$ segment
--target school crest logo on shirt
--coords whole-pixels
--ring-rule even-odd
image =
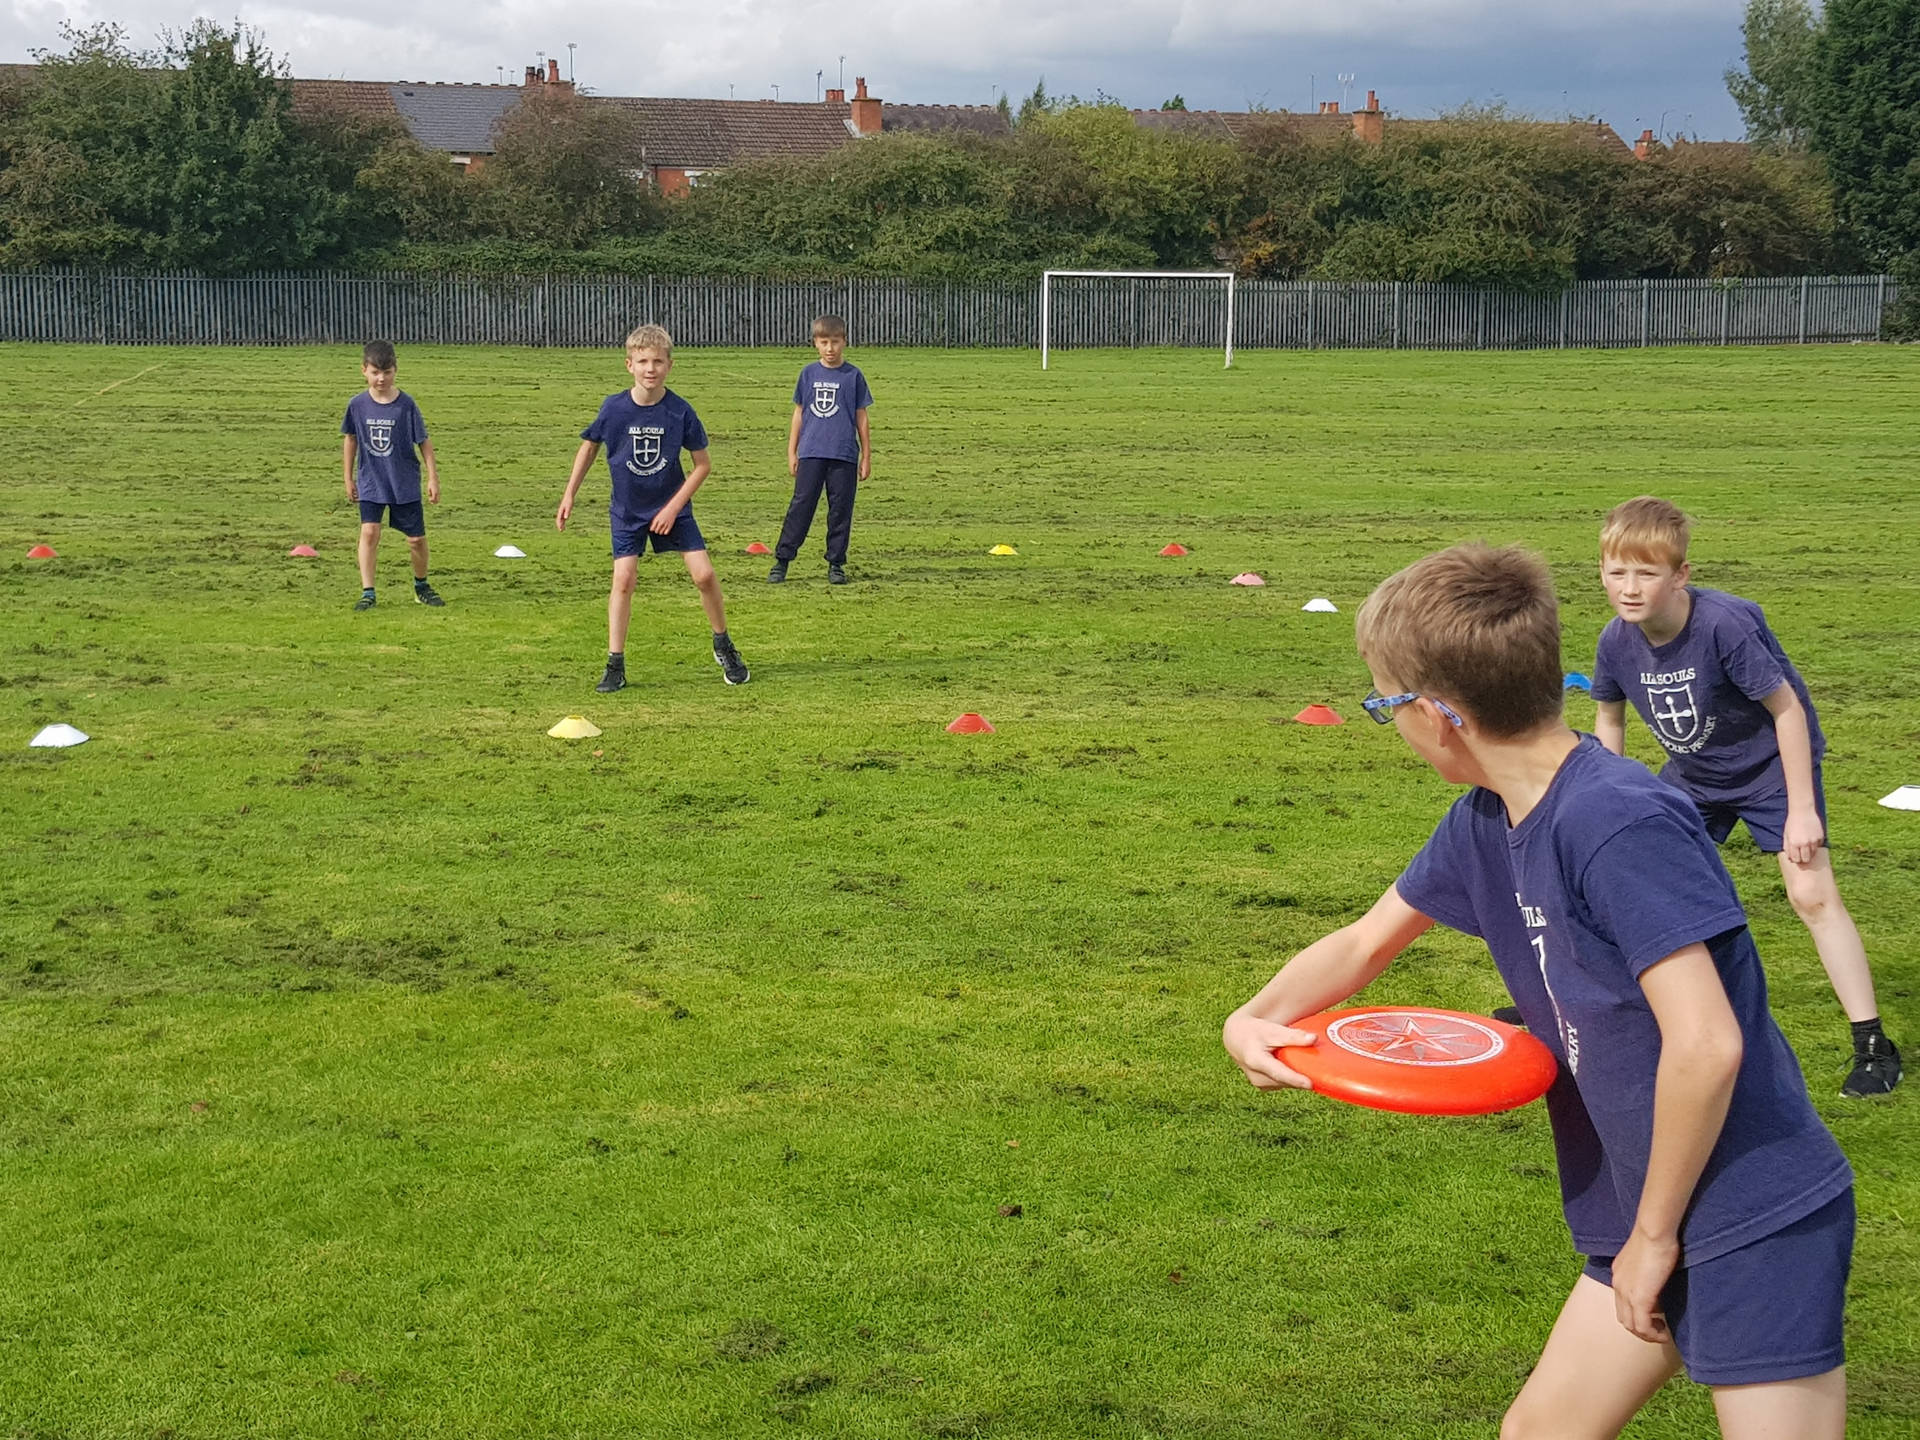
[[[1648,688],[1648,715],[1660,740],[1682,746],[1693,740],[1700,732],[1701,718],[1691,685],[1680,685]]]
[[[813,398],[810,408],[812,413],[819,418],[829,418],[838,413],[838,383],[815,381],[813,389]]]
[[[633,446],[626,467],[637,476],[652,476],[665,468],[667,460],[663,445],[664,429],[660,427],[632,426],[628,431]]]
[[[368,450],[376,457],[387,457],[393,453],[393,431],[395,419],[372,417],[366,423]]]

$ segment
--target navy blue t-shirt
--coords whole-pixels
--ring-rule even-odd
[[[364,390],[348,403],[340,433],[354,436],[357,442],[356,486],[360,502],[389,505],[418,503],[421,499],[421,464],[415,448],[428,440],[427,428],[416,402],[402,390],[392,401],[382,404]]]
[[[1632,760],[1613,755],[1590,736],[1581,736],[1537,807],[1517,826],[1509,826],[1503,800],[1479,787],[1460,798],[1395,885],[1403,901],[1441,924],[1484,939],[1529,1029],[1554,1051],[1562,1070],[1547,1098],[1559,1165],[1564,1210],[1577,1248],[1590,1255],[1616,1255],[1629,1237],[1647,1172],[1661,1035],[1639,982],[1644,971],[1694,941],[1707,945],[1744,1037],[1744,1053],[1724,1127],[1702,1173],[1681,1230],[1682,1264],[1693,1265],[1764,1237],[1811,1213],[1849,1187],[1852,1171],[1811,1104],[1798,1063],[1768,1010],[1766,982],[1735,889],[1691,802]]]
[[[796,453],[801,458],[822,458],[857,463],[860,451],[855,419],[856,412],[872,405],[872,396],[861,370],[848,363],[832,369],[817,361],[806,366],[797,380],[793,403],[802,408],[802,426]]]
[[[614,531],[643,529],[682,486],[686,478],[680,457],[681,450],[701,450],[709,447],[708,435],[690,404],[669,389],[656,404],[643,406],[634,401],[629,390],[606,397],[593,423],[580,433],[583,439],[603,444],[612,482],[610,516]]]
[[[1814,761],[1824,756],[1825,740],[1804,682],[1753,602],[1716,590],[1690,586],[1691,611],[1680,633],[1664,645],[1650,645],[1640,626],[1615,617],[1599,637],[1591,694],[1597,702],[1629,701],[1670,757],[1661,775],[1700,801],[1738,804],[1780,792],[1785,783],[1773,718],[1761,702],[1784,682],[1791,686],[1806,713]]]

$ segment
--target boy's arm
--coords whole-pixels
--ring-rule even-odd
[[[600,445],[594,441],[583,441],[576,454],[569,478],[556,514],[556,530],[564,531],[574,505],[580,486],[599,453]]]
[[[870,478],[872,457],[869,412],[867,406],[856,410],[856,427],[861,451],[857,478],[863,482]]]
[[[357,486],[355,476],[358,448],[356,436],[348,434],[343,437],[343,475],[346,498],[350,501],[357,501]]]
[[[1653,1128],[1647,1173],[1630,1238],[1612,1263],[1616,1313],[1622,1325],[1642,1340],[1659,1344],[1671,1338],[1660,1308],[1660,1293],[1680,1259],[1679,1229],[1702,1171],[1721,1132],[1743,1056],[1743,1036],[1706,945],[1694,942],[1646,969],[1638,979],[1660,1028],[1661,1048],[1655,1079]]]
[[[440,487],[435,454],[431,441],[423,439],[419,446],[423,459],[426,472],[426,490],[428,502],[437,504],[440,497]]]
[[[1223,1028],[1223,1045],[1256,1089],[1310,1088],[1309,1081],[1277,1060],[1271,1053],[1275,1046],[1313,1043],[1312,1035],[1290,1028],[1293,1022],[1347,999],[1376,978],[1401,951],[1435,922],[1405,902],[1392,886],[1363,917],[1309,945],[1293,957],[1267,985],[1229,1016]]]
[[[1624,754],[1624,739],[1626,702],[1622,700],[1596,702],[1595,736],[1606,748],[1618,756]]]
[[[1811,739],[1806,713],[1790,683],[1783,682],[1761,702],[1772,716],[1787,790],[1788,811],[1783,833],[1783,853],[1790,862],[1803,865],[1811,862],[1826,837],[1814,797]]]
[[[694,461],[682,485],[666,505],[662,506],[648,526],[651,532],[664,535],[669,532],[678,516],[709,475],[711,468],[710,452],[706,447],[688,452]]]
[[[788,460],[790,476],[797,477],[798,457],[797,449],[803,424],[803,407],[796,403],[794,407],[790,427],[788,451]]]

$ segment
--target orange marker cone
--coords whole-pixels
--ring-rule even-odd
[[[1181,544],[1175,542],[1167,545],[1158,552],[1160,556],[1169,557],[1186,556],[1190,552]]]
[[[1321,704],[1311,704],[1296,714],[1294,718],[1296,722],[1307,725],[1324,726],[1340,725],[1346,723],[1331,707]]]
[[[57,558],[57,553],[51,546],[44,544],[36,544],[27,553],[27,558],[40,559]]]
[[[945,728],[950,733],[962,734],[985,733],[996,733],[995,728],[978,713],[967,712],[960,715]]]
[[[772,553],[770,549],[761,542],[755,541],[747,546],[745,553],[752,555],[764,555]]]
[[[318,554],[317,550],[312,546],[307,544],[300,544],[291,548],[288,553],[288,558],[316,558]]]
[[[1267,584],[1261,576],[1253,572],[1244,572],[1231,578],[1228,583],[1238,586],[1258,587]]]

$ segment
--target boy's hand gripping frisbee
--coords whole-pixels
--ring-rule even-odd
[[[1423,1007],[1381,1006],[1332,1010],[1294,1022],[1293,1028],[1319,1036],[1315,1045],[1275,1047],[1274,1056],[1311,1082],[1315,1091],[1349,1103],[1399,1113],[1447,1115],[1486,1114],[1516,1108],[1545,1095],[1557,1074],[1557,1063],[1547,1046],[1525,1031],[1486,1017]]]

